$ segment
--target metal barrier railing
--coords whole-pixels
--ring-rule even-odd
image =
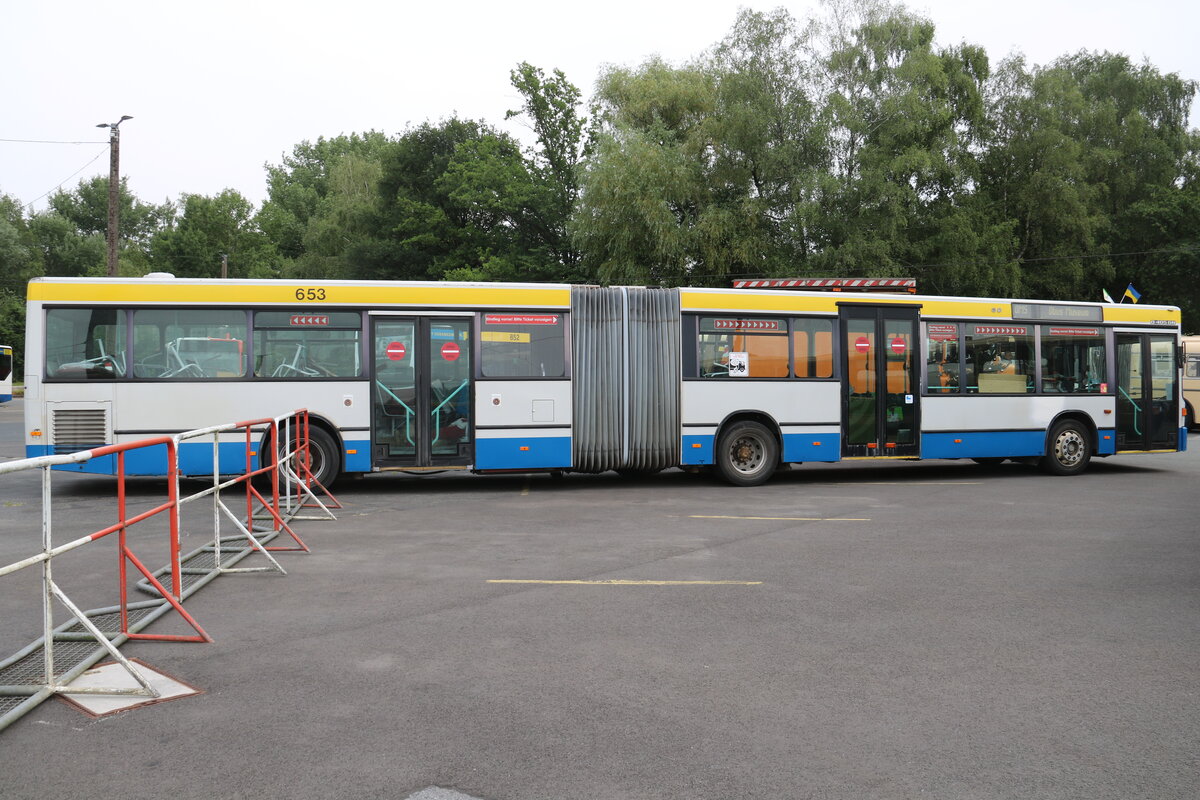
[[[300,410],[287,415],[210,427],[176,435],[105,446],[79,452],[0,463],[0,475],[35,469],[42,469],[42,553],[0,568],[0,577],[37,565],[42,565],[42,637],[12,658],[0,661],[0,700],[7,696],[26,698],[8,711],[0,704],[0,731],[53,694],[117,694],[156,697],[160,695],[133,663],[120,654],[118,647],[128,640],[211,642],[211,638],[181,605],[185,597],[222,573],[271,570],[287,574],[270,551],[288,550],[308,552],[308,548],[288,523],[305,507],[319,506],[325,513],[320,519],[336,518],[313,490],[323,491],[336,505],[336,501],[313,477],[309,469],[308,411]],[[79,463],[110,455],[116,455],[117,523],[57,547],[52,542],[51,507],[51,467]],[[84,613],[53,578],[53,558],[117,533],[119,558],[119,605]],[[128,516],[125,465],[126,452],[151,447],[166,447],[168,471],[167,500],[139,514]],[[184,569],[180,553],[180,534],[183,505],[212,496],[214,533],[211,547],[214,567],[202,570]],[[213,485],[188,496],[180,496],[179,448],[183,441],[208,436],[213,436]],[[129,527],[163,514],[168,515],[169,565],[153,574],[134,553],[126,536]],[[72,681],[107,654],[137,682],[137,687],[67,687]],[[5,684],[3,668],[36,652],[39,645],[43,651],[41,678],[28,683]],[[80,641],[94,641],[100,648],[69,669],[60,669],[55,660],[54,641]],[[235,472],[222,473],[220,454],[220,435],[245,431],[244,461]],[[197,633],[187,636],[141,633],[146,625],[174,609]],[[143,575],[140,587],[161,599],[130,604],[127,592],[127,564]],[[244,485],[246,508],[244,520],[222,499],[222,491]],[[119,632],[110,638],[89,617],[119,613]],[[54,600],[67,607],[73,619],[66,627],[82,626],[79,634],[54,625]],[[232,565],[251,552],[261,553],[272,566],[235,570]],[[248,544],[228,565],[222,562],[222,546],[237,540]],[[273,457],[259,456],[259,466],[254,468],[255,437],[264,435]],[[240,533],[235,537],[221,536],[222,516],[232,521]],[[296,543],[289,547],[269,547],[267,541],[285,533]],[[269,475],[271,487],[268,498],[255,485],[255,480]],[[157,607],[132,625],[129,611]],[[280,475],[296,489],[285,494],[281,504]],[[184,574],[205,573],[184,590]],[[254,519],[271,519],[270,529],[255,529]],[[281,425],[287,436],[281,441]]]

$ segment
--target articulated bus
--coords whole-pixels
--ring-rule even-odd
[[[10,402],[13,398],[13,352],[11,347],[7,345],[0,345],[0,403]]]
[[[159,272],[139,279],[36,278],[28,288],[26,395],[27,455],[60,453],[306,408],[313,414],[313,470],[324,484],[345,473],[464,470],[480,473],[548,471],[647,473],[667,468],[712,469],[734,485],[760,485],[783,464],[861,459],[964,459],[987,463],[1016,459],[1060,475],[1082,472],[1093,457],[1183,451],[1187,441],[1181,393],[1180,310],[1173,307],[761,289],[665,288],[422,282],[317,282],[179,279]],[[211,475],[212,443],[184,444],[180,456],[184,474]],[[222,441],[222,463],[244,463],[244,436]],[[147,457],[126,464],[127,472],[161,475],[163,462]],[[111,473],[112,461],[96,459],[69,469]]]

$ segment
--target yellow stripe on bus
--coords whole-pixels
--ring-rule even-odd
[[[298,307],[338,305],[381,307],[391,306],[526,307],[570,307],[570,289],[565,287],[547,287],[415,286],[399,284],[336,284],[278,282],[246,284],[123,282],[62,282],[34,281],[29,284],[28,296],[31,301],[54,302],[106,302],[115,303],[268,304]]]
[[[1011,306],[1009,302],[993,300],[943,299],[902,295],[888,296],[872,295],[868,298],[861,295],[840,293],[818,296],[779,293],[767,295],[750,292],[698,291],[681,289],[681,303],[683,310],[750,311],[763,313],[808,312],[838,314],[839,304],[868,303],[873,305],[890,304],[912,307],[919,306],[923,317],[1011,318]]]
[[[1110,323],[1117,322],[1140,323],[1166,322],[1178,325],[1181,321],[1181,311],[1175,308],[1153,307],[1141,307],[1133,305],[1113,304],[1104,307],[1104,321]]]

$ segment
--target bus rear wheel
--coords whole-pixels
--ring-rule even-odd
[[[1076,421],[1066,420],[1054,426],[1048,439],[1048,453],[1041,458],[1040,466],[1046,473],[1063,476],[1079,474],[1087,468],[1091,454],[1090,437],[1085,429]]]
[[[731,484],[739,486],[755,486],[766,482],[773,474],[778,464],[779,454],[778,442],[772,433],[760,423],[746,421],[733,424],[721,434],[716,455],[716,465],[722,477]]]

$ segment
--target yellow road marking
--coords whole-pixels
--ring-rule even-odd
[[[826,518],[804,517],[779,517],[755,516],[711,515],[690,515],[689,518],[698,519],[725,519],[748,520],[789,521],[872,521],[868,518]]]
[[[599,580],[556,580],[534,579],[488,579],[487,583],[518,584],[580,585],[618,585],[622,586],[631,585],[663,586],[686,585],[761,585],[763,581],[709,580],[688,581],[672,580],[633,580],[621,579]]]

